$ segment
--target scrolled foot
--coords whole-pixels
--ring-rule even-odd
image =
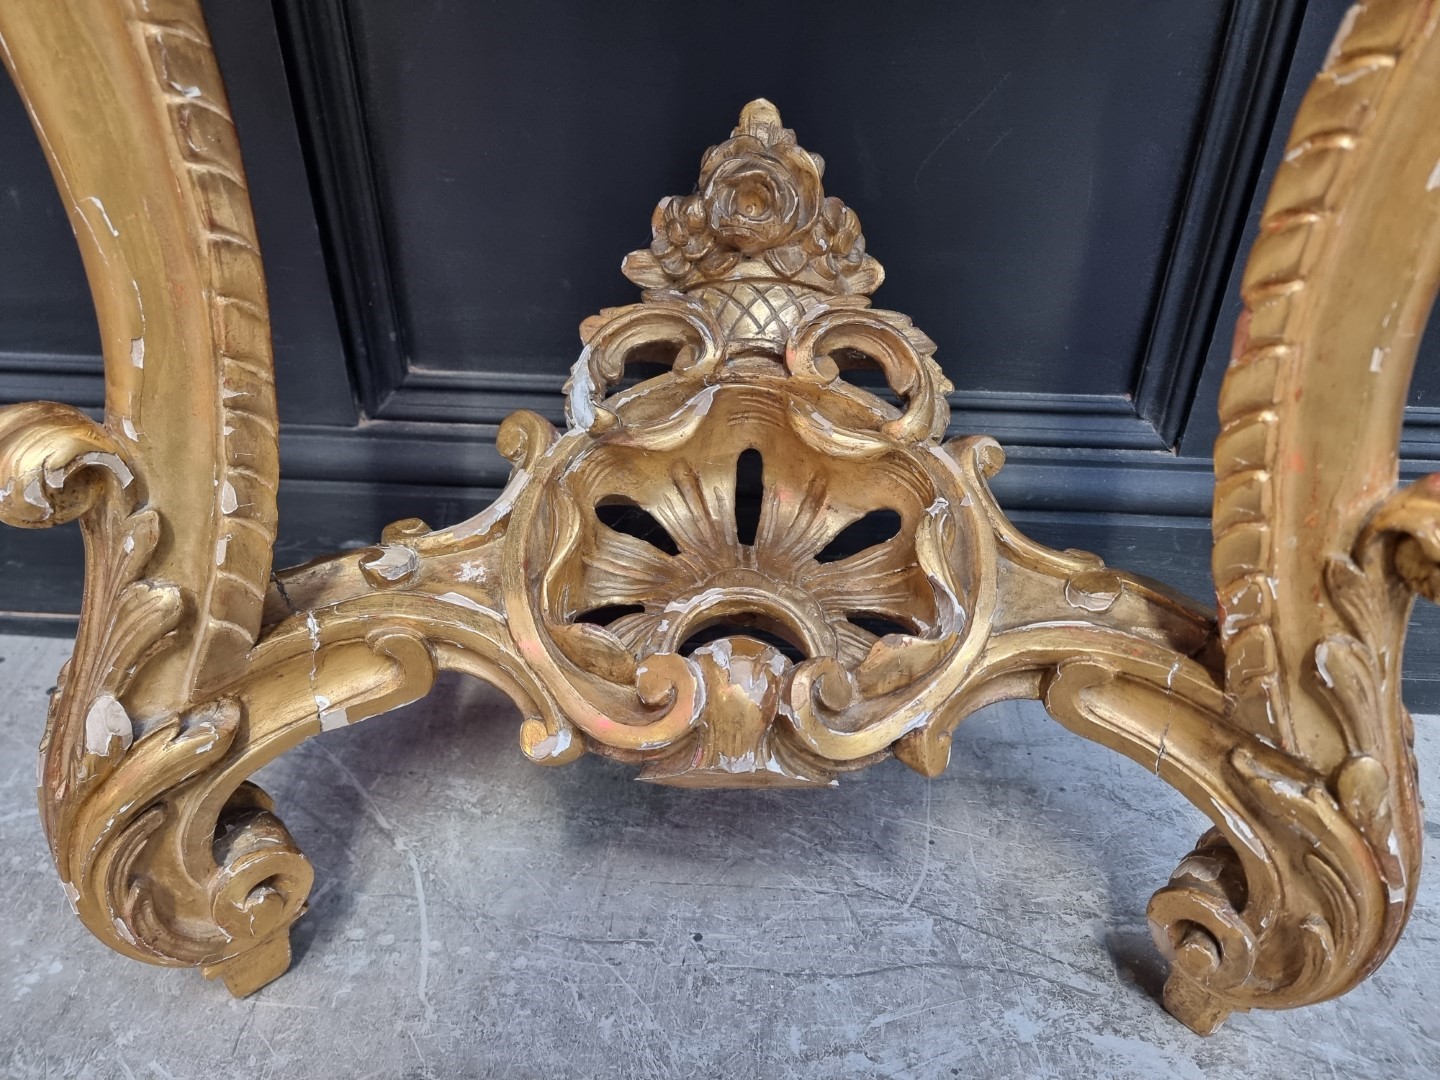
[[[275,935],[233,958],[217,964],[204,966],[201,971],[207,979],[219,978],[234,997],[243,998],[259,990],[288,970],[292,956],[288,925]]]
[[[1197,1034],[1203,1036],[1214,1034],[1233,1011],[1229,1005],[1178,970],[1174,970],[1167,979],[1163,991],[1162,1002],[1165,1010]],[[1189,940],[1181,947],[1186,950],[1213,950],[1213,942],[1206,943],[1199,938],[1204,932],[1196,930],[1193,942]]]

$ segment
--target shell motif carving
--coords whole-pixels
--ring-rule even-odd
[[[869,308],[866,294],[884,275],[865,250],[854,213],[820,189],[821,159],[799,148],[768,101],[747,105],[732,139],[706,153],[698,193],[659,204],[652,247],[629,256],[625,273],[648,288],[644,303],[604,312],[583,327],[586,346],[568,388],[572,430],[540,463],[508,526],[524,569],[504,598],[516,640],[535,643],[527,658],[591,749],[648,762],[643,778],[677,784],[829,783],[837,771],[867,763],[931,714],[919,704],[954,685],[976,654],[981,581],[968,570],[992,536],[954,463],[941,448],[949,386],[933,359],[934,344],[901,315]],[[663,372],[609,395],[633,364],[659,362]],[[757,466],[750,491],[736,482],[743,458]],[[872,371],[868,388],[848,382],[845,372]],[[569,749],[569,738],[534,744]]]

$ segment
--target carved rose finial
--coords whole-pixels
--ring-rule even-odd
[[[798,146],[794,132],[784,127],[777,108],[764,98],[747,103],[729,140],[705,152],[695,194],[663,198],[652,217],[653,240],[649,248],[634,252],[623,263],[624,274],[641,287],[687,290],[729,282],[774,282],[833,295],[868,295],[884,280],[881,265],[866,253],[858,218],[840,199],[823,195],[823,158]]]

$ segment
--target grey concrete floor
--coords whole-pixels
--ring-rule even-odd
[[[0,1077],[442,1077],[551,1078],[1348,1077],[1440,1077],[1440,862],[1432,852],[1411,927],[1381,972],[1342,1000],[1297,1011],[1234,1016],[1219,1034],[1202,1040],[1166,1016],[1153,998],[1164,973],[1144,928],[1143,905],[1204,827],[1200,816],[1140,767],[1068,735],[1032,705],[991,708],[960,729],[950,772],[930,783],[892,761],[819,793],[685,792],[632,783],[627,769],[592,759],[552,771],[520,757],[513,707],[486,686],[447,680],[427,702],[304,745],[261,775],[318,873],[311,911],[298,926],[292,971],[253,997],[238,1002],[194,972],[150,968],[107,952],[71,916],[48,859],[33,806],[33,755],[48,690],[68,643],[0,636]],[[1433,717],[1418,720],[1424,787],[1440,785],[1440,733]]]

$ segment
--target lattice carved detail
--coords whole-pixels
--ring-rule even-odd
[[[1218,617],[1157,584],[1030,541],[1008,521],[987,486],[1004,457],[987,437],[946,440],[948,391],[932,342],[904,316],[869,306],[883,276],[850,209],[822,189],[823,160],[801,148],[768,101],[747,105],[731,138],[705,154],[697,191],[656,207],[652,242],[623,264],[642,301],[589,318],[566,394],[567,430],[522,411],[501,426],[498,445],[515,466],[505,492],[479,516],[445,528],[398,521],[375,546],[271,575],[277,430],[263,279],[234,131],[196,0],[90,0],[0,6],[0,40],[66,198],[97,303],[108,375],[104,422],[47,402],[0,411],[0,519],[32,528],[78,519],[87,543],[87,582],[80,636],[52,701],[38,773],[42,816],[64,887],[86,925],[112,948],[149,962],[198,966],[245,994],[282,973],[313,873],[249,774],[295,743],[423,697],[441,669],[467,672],[505,689],[521,709],[520,747],[533,761],[560,765],[587,751],[636,763],[641,779],[677,785],[813,787],[892,754],[929,777],[946,768],[953,729],[976,708],[1004,698],[1039,698],[1061,723],[1142,763],[1188,797],[1215,825],[1150,903],[1157,941],[1173,962],[1165,1005],[1188,1025],[1209,1032],[1233,1009],[1299,1005],[1345,992],[1381,962],[1398,937],[1413,899],[1420,838],[1410,724],[1399,697],[1402,636],[1412,595],[1440,592],[1440,479],[1396,492],[1396,447],[1412,362],[1440,268],[1440,11],[1428,4],[1378,0],[1353,10],[1302,107],[1245,276],[1246,309],[1222,395],[1214,524]],[[636,381],[637,363],[664,369]]]

